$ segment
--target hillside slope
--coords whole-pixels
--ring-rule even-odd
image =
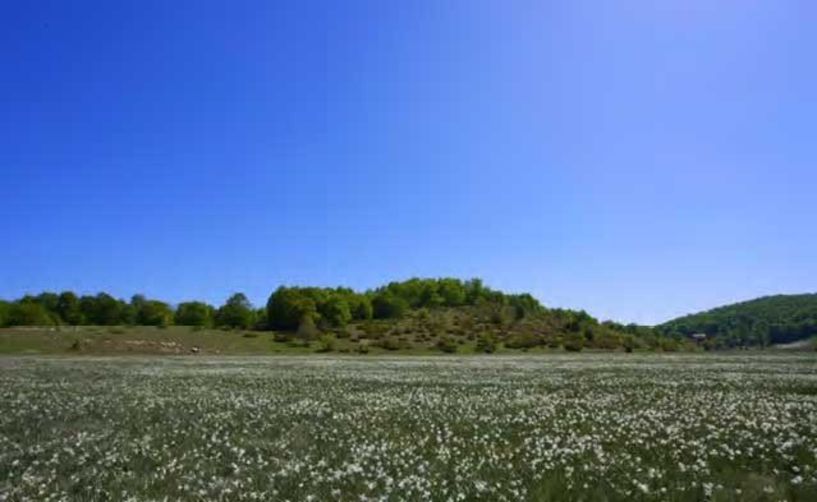
[[[96,295],[79,295],[71,291],[47,292],[0,303],[0,327],[9,328],[8,337],[0,339],[4,346],[36,350],[39,345],[85,351],[115,351],[184,352],[194,346],[205,347],[200,338],[204,332],[220,332],[206,350],[243,351],[311,348],[320,351],[390,351],[493,352],[499,350],[561,349],[575,351],[585,348],[611,350],[678,350],[690,345],[683,340],[656,337],[652,330],[641,326],[602,322],[582,310],[548,309],[530,294],[504,292],[487,287],[480,279],[434,278],[413,278],[403,281],[394,281],[372,290],[358,291],[343,287],[281,286],[273,291],[263,309],[253,305],[243,293],[234,293],[219,307],[199,301],[188,301],[175,305],[139,294],[133,295],[129,302],[103,292]],[[258,338],[269,339],[260,346],[255,343],[239,343],[224,331],[255,332]],[[49,338],[18,340],[35,331],[56,334]],[[65,332],[76,336],[65,341]],[[40,327],[44,330],[16,329]]]
[[[752,346],[789,343],[817,336],[817,294],[799,294],[797,295],[779,295],[763,297],[752,300],[719,307],[711,310],[685,316],[672,320],[657,327],[662,334],[688,336],[695,333],[705,333],[716,347]]]

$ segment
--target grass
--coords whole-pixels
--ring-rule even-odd
[[[276,333],[261,331],[231,331],[174,326],[163,328],[144,326],[69,326],[65,327],[24,327],[0,329],[0,354],[135,355],[177,355],[192,354],[195,347],[200,355],[290,355],[315,353],[319,348],[318,340],[314,341],[307,348],[303,344],[286,341],[276,341]],[[397,353],[409,355],[439,354],[436,337],[421,341],[412,340],[406,335],[372,335],[368,339],[366,333],[361,332],[351,336],[336,337],[333,352],[344,354],[357,354],[361,344],[366,345],[371,355]],[[476,341],[461,337],[457,349],[457,353],[470,354],[476,353]],[[397,341],[399,336],[403,336],[403,341],[395,345],[396,351],[383,348],[389,344],[381,343],[385,339]],[[547,352],[546,348],[535,348],[533,352]],[[506,348],[505,352],[518,352]]]
[[[148,327],[113,326],[109,327],[17,328],[0,329],[0,353],[63,354],[75,353],[104,355],[111,354],[189,354],[196,346],[201,353],[216,354],[236,354],[288,352],[298,352],[298,348],[274,342],[272,333],[264,333],[259,336],[245,337],[243,331],[199,330],[188,327],[174,327],[162,328]]]
[[[817,491],[817,358],[814,354],[778,353],[744,354],[555,354],[549,357],[513,356],[471,357],[160,357],[0,357],[0,500],[82,500],[606,500],[816,500]],[[261,343],[235,334],[244,343]]]

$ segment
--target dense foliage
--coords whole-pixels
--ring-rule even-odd
[[[72,292],[46,293],[0,304],[0,326],[44,326],[77,325],[107,326],[128,325],[165,327],[173,324],[201,329],[214,328],[246,330],[277,330],[276,339],[305,345],[317,341],[324,352],[339,346],[334,340],[343,339],[342,345],[366,354],[371,346],[390,351],[425,347],[447,352],[460,352],[465,344],[478,352],[493,352],[499,347],[526,351],[539,347],[560,348],[577,351],[587,348],[613,350],[653,349],[677,350],[686,342],[659,338],[650,328],[599,321],[584,311],[545,308],[530,294],[509,294],[489,288],[479,279],[463,280],[452,278],[428,279],[414,278],[362,292],[346,288],[295,287],[281,286],[270,295],[265,308],[255,308],[243,293],[234,293],[220,308],[198,301],[183,302],[175,306],[137,294],[128,302],[106,294],[79,296]]]
[[[208,327],[219,326],[239,328],[266,327],[283,330],[296,330],[306,317],[324,328],[342,327],[353,321],[400,318],[410,311],[425,308],[455,307],[490,303],[496,308],[510,308],[517,319],[546,310],[529,294],[513,295],[491,290],[478,279],[463,281],[451,278],[433,279],[414,278],[403,282],[393,282],[368,292],[356,292],[348,288],[291,287],[281,286],[270,296],[265,309],[256,310],[243,293],[235,293],[219,308],[198,301],[184,302],[174,307],[167,303],[135,294],[129,302],[105,293],[80,296],[70,291],[59,293],[45,292],[35,296],[29,295],[12,302],[0,302],[0,326],[41,325],[132,325],[165,326],[173,324]],[[263,318],[263,326],[259,326],[259,320]]]
[[[668,322],[657,328],[661,333],[671,336],[689,336],[696,333],[706,334],[709,339],[707,343],[716,348],[744,346],[766,346],[770,344],[782,344],[817,336],[817,294],[802,294],[800,295],[776,295],[720,307],[704,312],[685,316]]]

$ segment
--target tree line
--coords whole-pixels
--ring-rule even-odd
[[[510,294],[488,288],[480,279],[461,280],[455,278],[413,279],[397,281],[363,292],[343,287],[331,288],[319,287],[281,286],[271,293],[265,306],[255,307],[243,293],[234,293],[219,307],[200,301],[181,302],[175,305],[138,294],[126,301],[103,292],[93,295],[79,295],[72,291],[50,292],[24,296],[14,301],[0,301],[0,326],[121,325],[167,326],[174,325],[208,328],[291,331],[304,330],[336,330],[350,323],[373,320],[401,318],[413,312],[446,308],[471,308],[472,315],[485,318],[495,325],[515,324],[519,329],[505,340],[506,345],[521,348],[547,344],[549,339],[573,340],[577,346],[608,347],[631,345],[671,350],[681,344],[689,343],[691,335],[703,332],[708,336],[703,348],[717,349],[785,343],[817,336],[817,294],[771,296],[682,317],[653,328],[633,324],[625,325],[609,321],[601,322],[583,311],[546,308],[530,294]]]
[[[705,333],[709,339],[707,343],[714,348],[729,348],[747,346],[767,346],[771,344],[783,344],[817,336],[817,294],[802,294],[798,295],[775,295],[724,306],[707,311],[678,318],[657,327],[657,331],[666,336],[679,337],[689,336],[696,333]]]
[[[132,296],[128,302],[104,292],[93,295],[79,295],[72,291],[50,292],[24,296],[14,301],[0,301],[0,326],[99,325],[189,326],[250,329],[296,330],[304,322],[327,328],[344,327],[348,322],[403,317],[409,310],[488,304],[511,310],[517,318],[544,312],[545,308],[530,294],[508,294],[487,288],[480,279],[463,280],[452,278],[428,279],[413,278],[403,282],[393,282],[369,291],[357,292],[349,288],[292,287],[282,286],[274,291],[263,308],[256,308],[242,292],[230,296],[223,305],[217,307],[201,301],[182,302],[176,305],[139,294]]]

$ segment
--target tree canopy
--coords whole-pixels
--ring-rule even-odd
[[[662,334],[675,337],[688,336],[697,333],[704,333],[711,339],[711,343],[718,347],[726,347],[781,344],[817,336],[817,294],[769,296],[724,306],[703,312],[685,316],[672,320],[657,327]]]
[[[17,301],[0,303],[0,326],[25,325],[128,325],[166,326],[172,324],[207,327],[211,326],[246,329],[256,327],[295,331],[307,316],[317,327],[338,328],[355,321],[400,318],[411,310],[480,305],[488,305],[512,311],[511,316],[518,319],[545,311],[541,304],[529,294],[507,294],[487,288],[480,279],[463,280],[452,278],[427,279],[414,278],[401,282],[396,281],[375,289],[363,292],[341,287],[333,288],[280,286],[270,295],[265,309],[256,310],[243,293],[234,293],[219,309],[200,301],[181,302],[175,307],[168,303],[139,294],[135,295],[127,302],[104,292],[93,295],[78,295],[70,290],[59,293],[45,292],[35,296],[27,295]]]
[[[223,327],[247,329],[251,328],[254,324],[255,320],[255,313],[254,308],[244,293],[236,293],[229,297],[225,304],[217,310],[215,317],[216,324]]]
[[[405,324],[427,312],[444,312],[448,309],[460,310],[483,320],[499,332],[514,331],[507,344],[520,347],[563,341],[570,334],[570,341],[580,337],[586,346],[597,348],[633,346],[635,339],[641,346],[660,347],[683,342],[696,332],[708,334],[707,348],[718,348],[785,343],[817,336],[817,294],[769,296],[679,318],[653,328],[631,324],[625,325],[610,321],[600,322],[585,311],[547,308],[528,293],[507,293],[489,288],[479,279],[462,280],[454,278],[412,278],[404,281],[395,281],[367,291],[357,291],[342,287],[279,286],[269,297],[265,308],[255,308],[244,293],[232,294],[219,308],[202,301],[186,301],[175,305],[139,294],[126,301],[104,292],[93,295],[79,295],[73,291],[49,292],[25,296],[13,301],[0,301],[0,327],[30,325],[46,326],[63,325],[132,325],[161,326],[176,325],[238,329],[269,329],[293,332],[304,326],[321,330],[338,330],[351,323],[405,318]]]

